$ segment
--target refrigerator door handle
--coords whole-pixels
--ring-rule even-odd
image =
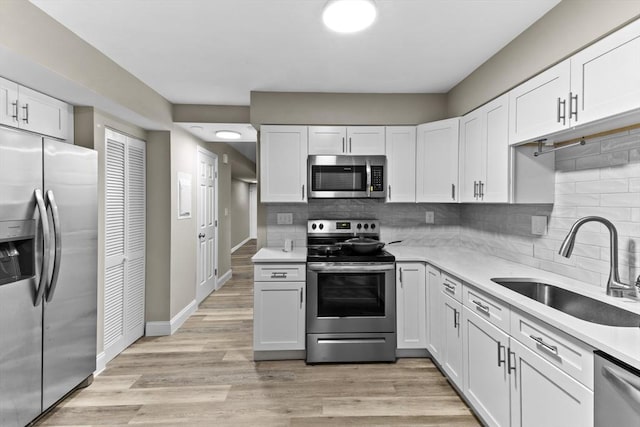
[[[50,302],[53,298],[56,288],[60,269],[61,257],[61,246],[62,242],[60,222],[59,214],[59,210],[56,203],[54,194],[52,190],[48,190],[46,194],[46,199],[47,203],[51,208],[53,222],[55,241],[54,264],[50,283],[46,298],[46,302]]]
[[[40,189],[34,190],[34,195],[36,200],[36,204],[40,214],[40,219],[42,227],[44,244],[43,250],[42,267],[39,284],[35,299],[34,306],[38,306],[42,300],[46,286],[46,278],[48,274],[51,239],[49,228],[49,224],[46,206]]]

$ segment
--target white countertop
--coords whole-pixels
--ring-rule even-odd
[[[307,247],[296,247],[290,252],[286,252],[280,247],[278,248],[261,248],[252,258],[253,263],[267,263],[290,262],[306,262],[307,252]]]
[[[640,302],[628,299],[610,297],[606,295],[604,289],[597,288],[563,276],[517,263],[459,248],[392,246],[384,248],[395,256],[397,262],[417,261],[428,263],[488,293],[518,309],[532,315],[595,348],[603,351],[635,367],[640,369],[640,327],[617,327],[605,326],[581,320],[537,302],[492,282],[491,278],[508,277],[532,278],[576,292],[640,314]]]

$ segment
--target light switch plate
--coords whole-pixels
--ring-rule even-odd
[[[425,214],[425,220],[427,224],[434,224],[435,220],[435,215],[434,211],[426,211]]]
[[[292,213],[278,213],[277,216],[277,224],[280,225],[291,225],[293,222],[293,217]]]
[[[531,233],[534,235],[547,235],[547,216],[535,216],[535,215],[531,217]]]

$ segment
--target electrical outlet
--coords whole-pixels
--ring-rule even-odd
[[[547,235],[547,216],[531,216],[531,233],[534,235]]]
[[[293,222],[293,217],[292,213],[278,213],[277,216],[277,224],[280,225],[291,225]]]
[[[427,224],[434,224],[435,220],[435,215],[434,211],[426,211],[425,216],[425,220]]]

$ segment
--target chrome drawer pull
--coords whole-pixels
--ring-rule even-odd
[[[479,301],[475,300],[472,300],[472,301],[476,306],[477,309],[485,314],[489,315],[490,314],[490,310],[489,306],[483,304]]]
[[[287,273],[285,272],[272,272],[271,277],[272,278],[285,278],[287,277]]]
[[[557,354],[558,352],[557,346],[553,346],[544,342],[543,338],[531,335],[529,335],[530,338],[545,348]]]

